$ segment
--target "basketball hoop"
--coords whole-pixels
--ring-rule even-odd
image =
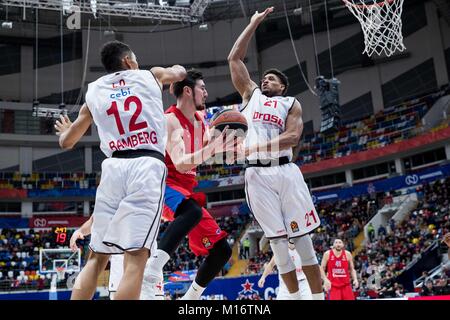
[[[65,279],[65,275],[66,269],[63,267],[57,267],[56,270],[57,276],[57,280],[60,281],[64,280]]]
[[[404,0],[342,0],[347,7],[360,22],[364,36],[365,48],[363,52],[370,56],[374,53],[381,55],[383,52],[386,56],[390,56],[397,51],[402,51],[406,49],[403,43],[401,13],[402,15],[403,4]]]

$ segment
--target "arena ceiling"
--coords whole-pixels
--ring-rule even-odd
[[[323,8],[325,0],[220,0],[211,0],[204,13],[203,18],[197,23],[234,19],[246,16],[250,17],[256,10],[261,11],[270,6],[275,6],[275,11],[270,18],[276,18],[284,15],[284,8],[283,1],[286,5],[287,11],[289,15],[294,14],[294,10],[301,8],[304,12],[309,11],[310,3],[314,11]],[[182,22],[170,21],[161,21],[157,19],[147,19],[128,17],[122,17],[105,15],[101,15],[96,18],[91,14],[83,14],[81,21],[84,27],[90,19],[91,26],[104,26],[110,25],[119,27],[122,26],[144,26],[162,24],[183,24]],[[24,23],[29,23],[34,22],[35,10],[30,8],[25,9],[18,6],[7,6],[8,0],[0,0],[0,21],[6,21],[6,20]],[[59,25],[60,21],[60,12],[51,10],[40,10],[39,21],[40,25]],[[332,10],[343,8],[342,0],[326,0],[329,7]],[[120,3],[132,5],[145,3],[147,0],[122,0]],[[176,6],[188,8],[190,5],[190,0],[177,0]],[[148,0],[149,3],[154,3],[155,0]],[[8,12],[8,18],[6,18],[6,12]]]

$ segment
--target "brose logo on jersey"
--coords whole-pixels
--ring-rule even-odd
[[[283,119],[280,118],[276,115],[275,115],[268,113],[262,113],[255,111],[252,118],[255,121],[261,121],[275,124],[280,127],[283,127],[284,123]]]

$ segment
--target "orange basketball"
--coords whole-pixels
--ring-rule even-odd
[[[215,127],[216,130],[222,131],[226,126],[230,129],[247,131],[248,125],[246,120],[244,116],[238,111],[232,109],[228,109],[217,113],[213,116],[211,126]]]

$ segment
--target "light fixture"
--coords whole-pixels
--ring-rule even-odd
[[[97,0],[90,0],[90,4],[91,10],[95,18],[97,18]]]
[[[301,7],[299,8],[294,9],[293,14],[298,16],[302,14],[302,8]]]
[[[10,21],[4,21],[3,23],[2,21],[1,27],[4,29],[12,29],[13,25],[14,24]]]

